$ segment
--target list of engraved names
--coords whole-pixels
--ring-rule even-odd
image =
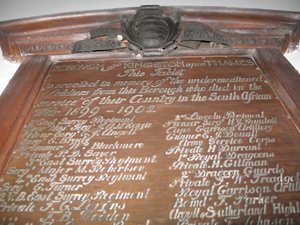
[[[114,225],[133,224],[149,225],[156,224],[201,225],[245,224],[250,225],[295,225],[300,223],[300,171],[298,163],[300,144],[299,135],[261,71],[250,57],[234,56],[218,57],[209,56],[161,59],[93,60],[62,62],[53,65],[22,132],[7,168],[0,181],[0,224],[50,225],[55,224],[110,224]]]

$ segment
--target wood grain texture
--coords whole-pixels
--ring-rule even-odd
[[[113,59],[137,59],[135,55],[129,52],[118,52],[108,53],[93,53],[45,56],[35,56],[27,57],[11,81],[0,99],[1,110],[0,111],[0,166],[0,174],[4,171],[12,150],[13,149],[21,131],[37,97],[40,92],[44,82],[48,75],[48,71],[53,63],[66,62],[71,62],[91,60],[100,60],[103,62]],[[168,58],[189,56],[194,57],[201,56],[251,56],[255,61],[261,70],[264,77],[267,81],[280,101],[297,128],[300,132],[300,101],[299,96],[300,78],[295,70],[283,56],[278,49],[203,49],[200,51],[183,51],[173,52],[167,57],[161,58]],[[157,57],[150,57],[149,60],[158,59]]]
[[[277,204],[299,206],[299,189],[286,191],[283,179],[297,180],[299,175],[300,137],[296,128],[299,115],[299,91],[300,81],[294,70],[278,49],[206,49],[194,51],[173,51],[169,56],[140,58],[130,52],[110,52],[28,57],[14,78],[0,103],[3,107],[0,116],[0,136],[5,146],[0,147],[1,170],[5,171],[0,179],[7,193],[18,184],[22,189],[22,202],[29,207],[21,213],[2,207],[0,217],[12,216],[28,223],[37,218],[44,218],[55,210],[54,224],[59,221],[64,211],[60,212],[61,204],[67,204],[74,208],[70,218],[80,224],[96,224],[97,212],[87,206],[83,207],[77,205],[104,202],[107,198],[57,201],[45,211],[45,205],[62,195],[67,196],[96,193],[100,190],[106,193],[150,193],[149,197],[118,199],[123,202],[129,215],[128,220],[131,224],[146,224],[145,216],[155,224],[176,224],[175,210],[181,209],[195,211],[195,221],[209,221],[211,218],[201,218],[200,209],[210,207],[221,214],[230,207],[241,210],[234,224],[245,224],[250,215],[241,212],[245,209],[264,209],[255,212],[266,220],[285,213]],[[178,208],[177,198],[187,186],[177,179],[185,179],[191,183],[200,181],[200,174],[207,183],[188,187],[188,190],[206,190],[208,196],[199,196],[199,200],[205,199],[200,207],[191,204]],[[240,201],[239,205],[231,202],[244,192],[248,199],[274,198],[276,202]],[[229,186],[242,191],[227,196],[229,206],[222,204],[224,192]],[[288,217],[297,225],[300,220],[299,207],[297,212]],[[214,214],[214,220],[223,225],[227,217]],[[186,155],[172,154],[176,151],[193,151],[184,162]],[[111,174],[121,174],[119,180],[104,180]],[[7,194],[2,202],[20,203],[19,197],[10,201]],[[138,174],[138,178],[122,178],[123,174]],[[197,174],[189,177],[180,175],[186,171]],[[225,177],[208,175],[219,172]],[[126,68],[138,68],[134,74]],[[110,224],[106,221],[100,220],[100,224]],[[84,216],[86,209],[92,212]],[[96,164],[102,167],[87,167]],[[248,174],[241,179],[237,176]],[[225,174],[238,174],[231,177]],[[191,142],[197,143],[190,148]],[[129,147],[120,147],[121,143]],[[175,150],[180,146],[184,150]],[[125,165],[127,160],[133,162]],[[289,119],[288,113],[294,122]]]
[[[258,65],[262,68],[264,68],[264,73],[265,77],[270,84],[273,90],[281,101],[282,104],[295,124],[300,133],[300,96],[299,92],[300,82],[300,78],[299,74],[290,64],[287,60],[278,50],[274,49],[257,49],[254,54],[256,58]]]
[[[120,27],[120,17],[128,15],[133,15],[138,8],[123,8],[125,9],[100,10],[59,14],[47,16],[0,22],[0,43],[4,55],[6,59],[16,61],[21,61],[26,55],[66,54],[71,52],[74,42],[88,38],[90,30],[100,27]],[[283,52],[290,48],[294,48],[298,43],[300,35],[300,13],[294,12],[290,12],[263,10],[240,9],[216,7],[163,7],[164,12],[169,16],[180,15],[182,21],[198,21],[220,31],[229,41],[230,45],[234,48],[276,48]]]
[[[49,66],[49,57],[45,56],[35,56],[33,57],[27,57],[7,86],[0,99],[0,119],[1,123],[0,130],[0,169],[0,175],[4,170],[6,165],[10,157],[12,149],[13,149],[28,115],[43,84],[46,78],[45,73]]]

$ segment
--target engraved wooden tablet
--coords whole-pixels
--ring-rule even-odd
[[[300,224],[300,124],[299,97],[300,77],[277,49],[246,50],[225,48],[221,49],[205,49],[194,51],[175,51],[165,56],[140,57],[131,53],[91,53],[50,56],[36,56],[27,58],[1,98],[1,160],[3,173],[0,182],[0,224],[111,224],[115,225],[132,224],[148,225],[157,224],[202,225],[245,224],[249,225],[264,224]]]

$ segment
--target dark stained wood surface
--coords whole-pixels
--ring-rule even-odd
[[[1,110],[0,119],[1,154],[2,175],[0,181],[1,204],[0,213],[1,222],[14,221],[17,225],[23,222],[42,224],[100,224],[187,224],[243,224],[268,223],[282,221],[287,224],[300,224],[299,125],[299,75],[284,58],[278,49],[204,49],[197,51],[174,51],[169,56],[141,58],[131,53],[95,53],[28,57],[0,99]],[[152,82],[148,87],[144,82]]]
[[[46,77],[45,76],[47,70],[50,63],[48,56],[29,57],[25,60],[11,80],[3,93],[2,92],[0,103],[0,119],[1,123],[0,130],[0,146],[1,152],[0,163],[1,167],[0,169],[1,174],[5,168],[6,164],[10,157],[12,149],[17,141],[20,132],[37,96]]]
[[[199,21],[219,31],[230,41],[231,47],[222,49],[202,48],[194,50],[175,49],[160,57],[143,57],[127,49],[122,51],[69,54],[75,41],[89,38],[89,31],[98,27],[120,27],[120,16],[135,14],[137,8],[78,12],[10,21],[0,23],[0,43],[6,58],[23,62],[0,98],[0,224],[55,224],[170,225],[277,224],[296,225],[300,223],[300,76],[281,53],[296,46],[300,38],[299,27],[300,13],[209,7],[163,7],[164,12],[168,15],[180,14],[182,21]]]
[[[126,9],[102,10],[98,10],[82,12],[76,12],[24,19],[0,22],[0,42],[4,56],[9,60],[18,61],[22,61],[22,58],[28,55],[66,54],[71,52],[74,42],[89,38],[89,31],[99,27],[120,27],[120,17],[135,14],[137,8],[124,8]],[[164,12],[170,16],[178,14],[182,17],[182,21],[198,21],[207,25],[214,29],[219,30],[229,41],[230,45],[234,48],[277,48],[284,52],[288,49],[292,49],[299,43],[300,21],[300,14],[296,12],[290,12],[261,10],[241,9],[214,7],[163,7]]]
[[[274,49],[257,49],[254,54],[256,55],[257,59],[257,64],[264,68],[265,77],[270,84],[273,89],[273,91],[277,94],[278,98],[282,100],[282,103],[285,108],[294,122],[300,133],[300,95],[298,94],[299,90],[300,77],[298,72],[292,67],[286,58],[282,57],[281,53]],[[271,65],[273,66],[266,66]]]

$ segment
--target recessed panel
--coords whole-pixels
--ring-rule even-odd
[[[0,182],[0,224],[112,224],[116,225],[129,224],[153,225],[162,224],[200,225],[245,224],[300,224],[300,175],[299,170],[300,142],[299,133],[264,77],[262,70],[250,56],[229,56],[180,57],[139,59],[78,60],[55,62],[52,66],[13,151],[11,158]]]

